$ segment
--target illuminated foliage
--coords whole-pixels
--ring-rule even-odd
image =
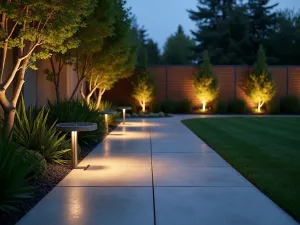
[[[154,85],[151,78],[149,74],[149,71],[145,68],[142,69],[145,71],[141,71],[138,75],[137,78],[133,83],[133,92],[132,96],[138,101],[142,108],[142,110],[144,113],[146,109],[146,105],[152,101],[154,92]]]
[[[91,72],[91,76],[88,83],[94,80],[94,83],[92,84],[90,89],[96,87],[95,95],[97,99],[96,102],[96,108],[100,108],[102,97],[105,91],[110,90],[118,80],[131,76],[134,70],[136,62],[136,47],[135,47],[131,37],[131,27],[130,10],[126,8],[126,2],[123,0],[117,0],[115,12],[115,21],[113,25],[114,31],[114,35],[103,40],[103,45],[102,50],[95,54],[94,58],[95,62],[95,66]],[[95,82],[96,78],[99,81]]]
[[[261,45],[258,52],[257,61],[253,68],[253,72],[248,76],[247,87],[247,95],[257,104],[257,108],[258,112],[260,112],[263,105],[268,102],[274,97],[276,93],[276,89],[274,81],[272,81],[271,76],[267,69],[266,58],[265,52],[262,46]]]
[[[202,64],[200,66],[199,70],[194,78],[193,83],[194,89],[195,87],[197,97],[201,103],[202,105],[202,110],[205,111],[207,103],[208,103],[214,100],[218,95],[217,79],[216,79],[215,75],[212,70],[212,65],[211,65],[209,56],[207,51],[204,52],[203,60]]]
[[[34,62],[39,59],[45,59],[51,56],[51,52],[66,52],[67,48],[63,43],[74,35],[82,24],[82,18],[88,15],[94,7],[94,0],[56,0],[48,1],[40,0],[10,1],[0,1],[0,52],[1,59],[0,72],[0,103],[4,113],[4,135],[8,136],[13,127],[16,110],[16,105],[23,87],[25,74],[28,67],[35,69]],[[16,53],[13,62],[13,67],[9,68],[7,61],[8,50]],[[6,90],[13,85],[13,94],[11,98],[7,95]]]

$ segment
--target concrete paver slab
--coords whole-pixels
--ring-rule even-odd
[[[94,149],[94,152],[119,153],[151,153],[150,143],[149,139],[148,141],[143,140],[143,141],[140,140],[134,141],[106,140],[100,145],[98,146]]]
[[[86,170],[74,170],[62,181],[57,186],[117,186],[115,187],[122,186],[152,186],[152,178],[151,167],[121,167],[118,165],[103,166],[92,165]]]
[[[155,153],[202,153],[216,153],[210,147],[205,144],[201,143],[197,143],[183,142],[174,141],[174,143],[170,143],[152,142],[152,152]]]
[[[230,165],[218,155],[213,153],[209,154],[205,153],[153,153],[153,166],[156,167],[209,167],[229,167]]]
[[[17,225],[102,225],[134,225],[132,224],[154,225],[153,213],[152,188],[141,188],[123,187],[119,188],[113,187],[106,188],[92,187],[57,187],[49,194],[25,216],[21,220]]]
[[[120,167],[151,167],[151,154],[149,153],[126,153],[104,152],[98,152],[94,151],[89,154],[89,157],[85,158],[82,162],[79,163],[79,166],[91,165],[94,166],[102,166],[107,168],[119,166]]]
[[[156,225],[294,225],[298,224],[269,199],[255,188],[249,187],[191,187],[187,188],[175,187],[155,187]]]
[[[253,186],[249,182],[231,167],[153,167],[154,181],[154,186],[178,186],[182,187],[201,186],[242,186]]]

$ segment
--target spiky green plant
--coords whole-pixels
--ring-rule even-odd
[[[91,109],[87,104],[78,100],[70,101],[65,100],[58,103],[52,103],[48,102],[49,116],[49,120],[50,124],[57,121],[57,123],[78,122],[84,122],[97,123],[97,131],[79,133],[78,138],[79,144],[84,147],[93,144],[97,143],[101,140],[104,135],[105,131],[104,122],[104,116],[99,114],[98,110]]]
[[[49,125],[47,124],[48,116],[49,112],[45,112],[44,108],[41,109],[37,115],[35,115],[33,108],[31,105],[27,111],[26,109],[23,97],[18,108],[16,116],[16,120],[13,132],[14,141],[18,147],[24,147],[31,150],[39,152],[45,159],[46,161],[61,164],[65,163],[68,161],[63,159],[63,155],[70,150],[70,143],[69,139],[66,139],[66,135],[61,132],[56,130],[56,123],[55,121]]]
[[[0,140],[0,179],[1,183],[0,188],[0,212],[11,213],[17,210],[16,206],[25,199],[29,199],[34,188],[28,185],[28,184],[34,175],[33,167],[34,163],[28,158],[24,157],[25,152],[18,151],[15,145],[9,141],[5,140]]]

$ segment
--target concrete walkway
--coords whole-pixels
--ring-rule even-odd
[[[106,138],[80,165],[91,165],[88,170],[74,170],[24,217],[20,221],[18,225],[156,225],[291,225],[299,224],[251,184],[179,121],[185,116],[176,116],[172,118],[128,121],[127,125],[121,125]]]

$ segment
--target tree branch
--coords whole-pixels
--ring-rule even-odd
[[[9,87],[11,83],[14,79],[16,74],[19,69],[20,65],[22,61],[30,56],[34,50],[38,45],[39,44],[34,44],[34,45],[28,53],[24,56],[18,59],[16,64],[12,72],[5,82],[4,81],[3,87],[5,90]]]

